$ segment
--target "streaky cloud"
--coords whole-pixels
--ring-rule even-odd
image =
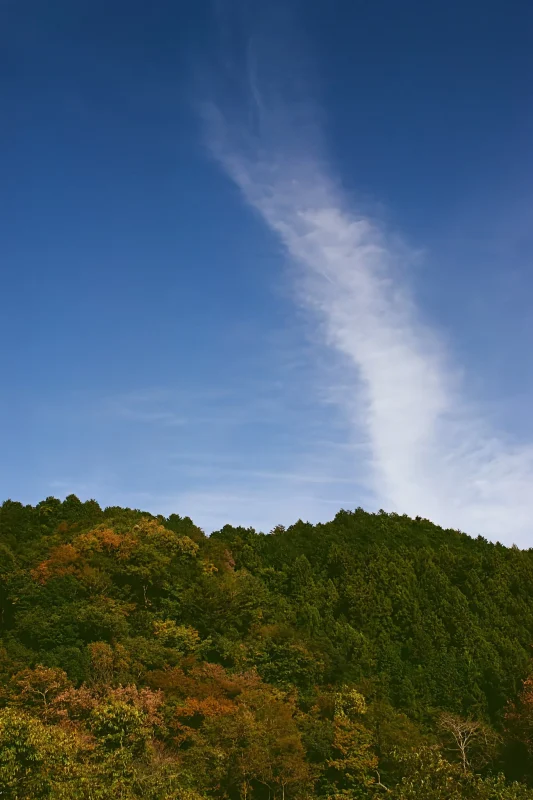
[[[294,102],[284,100],[284,87],[270,83],[264,96],[259,80],[257,52],[246,80],[247,92],[240,92],[240,106],[218,99],[203,107],[209,149],[252,207],[283,243],[293,265],[298,300],[313,313],[324,342],[342,359],[343,381],[349,383],[340,394],[343,409],[357,438],[364,434],[369,445],[366,465],[377,505],[389,510],[426,517],[442,525],[526,546],[533,516],[533,446],[518,446],[491,428],[464,394],[458,367],[454,365],[440,334],[423,320],[405,275],[412,255],[407,247],[376,218],[357,210],[341,189],[340,182],[323,155],[321,128],[313,123],[312,103],[301,102],[294,114]]]

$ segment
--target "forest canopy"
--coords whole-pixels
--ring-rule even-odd
[[[268,800],[388,798],[392,800],[470,798],[485,800],[533,798],[533,552],[438,528],[429,521],[380,512],[340,511],[332,522],[314,525],[302,522],[264,534],[251,529],[227,526],[207,537],[189,518],[174,514],[167,518],[125,508],[105,508],[69,495],[64,502],[50,497],[34,507],[7,500],[0,508],[0,797],[5,798],[152,798],[192,800]]]

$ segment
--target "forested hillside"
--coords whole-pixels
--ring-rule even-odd
[[[250,529],[226,527],[208,537],[186,517],[156,517],[130,509],[100,507],[70,495],[63,503],[51,497],[32,508],[7,500],[0,509],[0,798],[128,798],[266,800],[306,798],[477,799],[484,800],[533,798],[533,573],[533,554],[394,514],[341,511],[331,523],[315,526],[301,522],[266,535]]]

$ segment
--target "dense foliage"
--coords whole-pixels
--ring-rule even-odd
[[[383,513],[340,512],[331,523],[315,526],[301,522],[265,535],[250,529],[226,527],[208,537],[187,518],[165,518],[121,508],[104,509],[70,495],[63,503],[51,497],[34,508],[7,500],[0,509],[0,795],[4,798],[126,798],[266,800],[366,798],[517,800],[533,797],[533,684],[531,658],[533,638],[533,553],[442,530],[424,520]]]

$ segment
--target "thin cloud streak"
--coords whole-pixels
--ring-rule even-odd
[[[330,475],[306,473],[300,473],[239,468],[225,465],[222,471],[219,466],[212,467],[209,463],[207,458],[206,463],[200,466],[189,469],[189,474],[196,476],[214,476],[219,479],[223,476],[226,480],[241,475],[249,479],[263,479],[267,481],[315,484],[321,485],[328,484],[333,484],[336,486],[342,484],[348,484],[353,486],[354,480],[345,476]]]
[[[442,525],[525,545],[531,542],[533,447],[514,445],[490,429],[462,393],[460,378],[436,332],[423,323],[404,276],[411,254],[379,222],[353,209],[315,146],[320,137],[299,126],[279,97],[273,106],[262,99],[255,71],[248,101],[257,112],[253,128],[243,129],[245,116],[213,104],[204,112],[210,151],[239,188],[247,202],[282,241],[294,265],[299,300],[314,313],[325,343],[341,357],[344,384],[348,380],[350,391],[341,393],[344,410],[358,439],[367,437],[370,454],[367,463],[377,507],[427,517]]]

